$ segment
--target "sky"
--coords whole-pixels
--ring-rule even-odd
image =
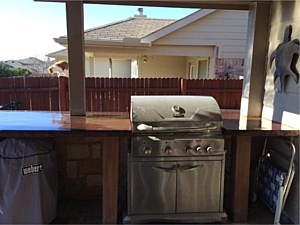
[[[66,29],[66,22],[65,3],[37,2],[33,0],[1,0],[0,11],[0,25],[1,29],[0,42],[0,60],[17,60],[31,57],[35,57],[43,60],[47,59],[46,55],[53,52],[63,49],[64,47],[56,43],[53,39],[67,34]],[[180,19],[196,11],[198,9],[167,8],[153,7],[129,6],[106,5],[94,4],[84,4],[84,29],[95,27],[132,17],[139,7],[143,8],[144,14],[149,18]]]

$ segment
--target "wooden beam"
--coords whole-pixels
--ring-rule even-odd
[[[162,1],[140,1],[139,0],[138,5],[136,1],[116,1],[90,0],[86,0],[85,3],[92,3],[105,4],[118,5],[147,6],[169,7],[182,8],[192,8],[213,9],[221,9],[242,10],[248,10],[249,8],[249,2],[241,1],[205,1],[201,0],[195,1],[168,1],[170,0]]]
[[[68,38],[68,50],[69,72],[69,85],[70,111],[71,115],[76,116],[85,116],[86,111],[85,94],[85,69],[84,46],[84,22],[83,7],[83,3],[79,1],[67,1],[66,4],[67,28]]]
[[[222,0],[185,0],[187,1],[179,0],[150,0],[152,1],[146,0],[137,1],[133,0],[130,1],[126,0],[123,1],[119,0],[82,0],[83,3],[99,4],[120,5],[146,6],[170,7],[189,8],[215,9],[220,9],[243,10],[248,10],[251,3],[256,2],[251,0],[247,1]],[[36,0],[34,1],[51,2],[66,2],[71,0]]]

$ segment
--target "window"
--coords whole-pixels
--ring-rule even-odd
[[[204,79],[208,78],[208,59],[202,59],[198,60],[198,79]]]
[[[189,63],[189,79],[196,79],[195,75],[195,71],[194,66],[192,63]]]

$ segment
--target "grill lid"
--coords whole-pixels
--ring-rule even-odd
[[[209,96],[131,96],[131,112],[130,116],[133,130],[134,133],[171,132],[220,132],[223,124],[220,109],[215,99]]]

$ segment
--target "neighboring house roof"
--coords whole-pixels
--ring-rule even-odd
[[[48,66],[52,64],[52,62],[43,61],[34,57],[30,57],[28,58],[17,60],[10,60],[2,61],[3,64],[6,65],[7,68],[18,68],[27,69],[32,73],[45,73],[46,70]]]
[[[60,50],[50,53],[46,55],[47,57],[56,58],[63,58],[68,57],[68,53],[67,49],[64,49]]]
[[[175,22],[177,20],[169,19],[157,19],[142,17],[130,17],[130,18],[112,23],[102,26],[97,27],[90,29],[84,31],[84,37],[86,42],[96,41],[109,42],[125,42],[127,41],[132,42],[132,40],[139,40],[144,37],[166,26]],[[67,40],[67,36],[61,36],[61,37],[53,39],[57,42],[61,44],[65,44]]]
[[[55,58],[56,60],[60,59],[61,60],[66,60],[64,59],[68,58],[68,51],[65,47],[65,49],[60,50],[47,54],[46,56],[51,58]],[[87,57],[89,56],[88,53],[85,53]]]
[[[86,44],[96,44],[100,42],[103,45],[125,45],[140,46],[144,44],[151,44],[151,42],[159,38],[177,30],[215,11],[210,9],[201,9],[179,20],[169,19],[156,19],[144,17],[131,17],[124,20],[119,21],[101,26],[89,29],[84,31],[84,36]],[[67,44],[67,36],[61,36],[58,38],[54,38],[55,41],[61,44]]]
[[[3,69],[9,69],[14,68],[12,66],[7,64],[3,61],[0,61],[0,68]]]
[[[125,38],[142,38],[168,25],[176,21],[177,20],[165,19],[160,19],[140,18],[129,18],[128,19],[104,26],[98,27],[91,29],[85,31],[85,38],[88,40],[102,40],[117,41],[121,41]]]

